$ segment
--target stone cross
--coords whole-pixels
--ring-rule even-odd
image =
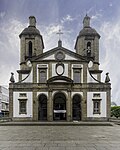
[[[59,35],[59,41],[61,39],[61,35],[64,33],[60,31],[62,30],[58,29],[60,30],[56,33]]]

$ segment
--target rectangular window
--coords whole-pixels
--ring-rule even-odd
[[[100,103],[101,99],[93,99],[93,114],[100,114]]]
[[[9,110],[9,104],[6,104],[6,109]]]
[[[6,107],[4,102],[2,102],[2,109],[6,110],[5,109]]]
[[[47,77],[47,69],[39,69],[39,83],[46,83]]]
[[[73,69],[73,79],[74,83],[81,83],[81,69]]]
[[[19,99],[19,113],[22,114],[26,114],[27,112],[26,106],[27,102],[27,99]]]

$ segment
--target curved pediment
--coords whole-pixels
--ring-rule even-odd
[[[73,80],[65,76],[55,76],[53,77],[52,77],[49,79],[47,81],[48,84],[53,83],[60,83],[58,84],[63,83],[61,84],[65,83],[69,84],[73,84]]]

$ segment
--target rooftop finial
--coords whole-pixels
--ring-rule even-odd
[[[86,12],[86,16],[84,18],[83,23],[83,27],[89,27],[90,25],[90,18],[87,14]]]
[[[29,19],[29,26],[36,27],[36,18],[34,16],[30,16]]]

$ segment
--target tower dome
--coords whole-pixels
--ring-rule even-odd
[[[94,29],[89,26],[90,27],[84,27],[79,33],[79,37],[84,36],[98,36],[100,39],[100,36],[95,29]]]
[[[100,36],[97,32],[96,30],[91,27],[90,26],[90,18],[86,13],[86,15],[83,20],[83,29],[79,32],[79,36],[98,36],[100,39]]]
[[[36,18],[34,16],[30,16],[29,19],[29,26],[22,31],[19,36],[21,38],[22,35],[36,35],[41,36],[40,33],[40,32],[36,27]]]

